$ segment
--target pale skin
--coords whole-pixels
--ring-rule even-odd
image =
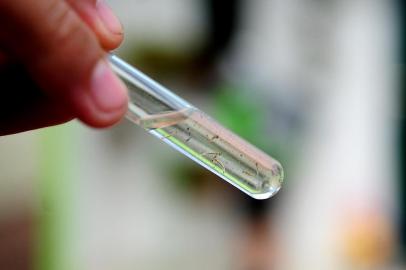
[[[125,114],[128,100],[126,87],[114,74],[106,62],[106,53],[119,46],[123,39],[123,29],[118,20],[104,1],[90,0],[0,0],[0,98],[2,102],[0,112],[0,135],[6,135],[64,123],[73,119],[77,119],[92,127],[108,127],[118,122]],[[18,84],[12,84],[12,78],[17,78]]]

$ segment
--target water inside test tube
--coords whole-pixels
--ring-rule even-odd
[[[275,160],[254,146],[239,137],[202,112],[179,97],[135,68],[129,65],[114,55],[110,55],[109,59],[114,71],[118,74],[128,87],[130,99],[127,119],[139,125],[163,141],[244,192],[256,199],[265,199],[271,197],[280,189],[284,175],[281,165]]]
[[[280,188],[283,180],[283,171],[281,165],[276,161],[261,151],[234,134],[219,124],[211,118],[196,108],[187,108],[177,111],[171,111],[150,115],[140,118],[132,119],[138,124],[160,139],[165,141],[172,146],[200,164],[224,179],[228,182],[257,199],[265,199],[270,197],[276,193]]]

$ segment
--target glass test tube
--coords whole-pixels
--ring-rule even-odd
[[[116,56],[109,54],[109,60],[113,69],[128,87],[130,99],[127,118],[145,129],[149,132],[188,157],[255,199],[266,199],[277,193],[281,186],[284,176],[283,170],[280,163],[227,129],[201,111]]]

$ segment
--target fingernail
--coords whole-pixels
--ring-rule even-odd
[[[90,90],[91,96],[97,107],[101,110],[107,112],[114,111],[123,107],[123,106],[127,106],[127,89],[123,82],[115,75],[106,61],[100,60],[97,64],[92,74],[90,86]]]
[[[111,9],[104,0],[98,0],[96,6],[99,15],[105,26],[109,31],[115,34],[120,34],[123,32],[121,23],[120,22]]]

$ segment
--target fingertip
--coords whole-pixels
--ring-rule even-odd
[[[82,88],[77,91],[73,91],[74,97],[73,96],[74,101],[78,106],[78,118],[88,125],[94,127],[98,128],[111,126],[123,118],[128,106],[128,98],[127,89],[125,85],[113,72],[108,64],[105,60],[100,60],[93,69],[89,85],[87,91]]]
[[[123,107],[123,108],[120,109],[112,112],[102,112],[95,110],[94,111],[90,110],[83,114],[78,116],[78,119],[88,126],[95,128],[105,128],[110,127],[116,124],[122,120],[127,110],[127,109]]]
[[[103,49],[107,51],[111,51],[119,47],[121,43],[122,43],[124,39],[124,35],[120,33],[121,34],[113,34],[109,33],[105,34],[101,33],[100,35],[99,33],[99,38],[100,44],[103,48]]]
[[[100,45],[107,51],[115,49],[121,44],[124,38],[124,34],[122,24],[112,10],[107,4],[104,0],[93,1],[89,1],[67,0],[82,19],[94,32],[97,35]]]
[[[98,108],[102,111],[113,111],[123,107],[123,106],[127,105],[128,101],[127,89],[125,85],[114,73],[111,68],[105,60],[100,60],[96,65],[93,70],[91,77],[90,84],[90,93],[91,97]]]
[[[100,18],[104,24],[104,25],[107,29],[109,31],[114,34],[123,34],[123,30],[121,22],[119,20],[112,10],[107,4],[104,0],[98,0],[96,4],[96,9]]]
[[[118,47],[122,42],[124,37],[124,33],[122,24],[118,18],[113,11],[104,0],[98,0],[96,3],[96,9],[98,16],[103,24],[104,29],[108,31],[102,31],[102,46],[107,50],[112,50]]]

